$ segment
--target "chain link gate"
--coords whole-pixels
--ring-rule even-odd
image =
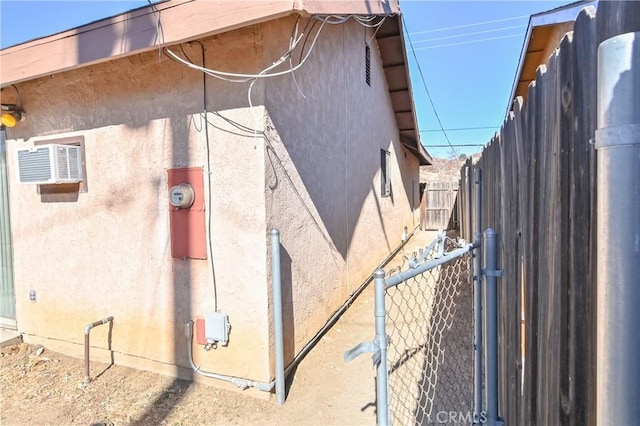
[[[450,238],[442,230],[432,243],[408,260],[408,265],[400,268],[400,272],[387,276],[381,268],[374,272],[376,333],[375,341],[361,343],[345,354],[345,360],[349,361],[366,352],[373,353],[374,364],[377,368],[376,381],[376,403],[378,424],[417,425],[450,424],[500,424],[497,414],[497,395],[492,393],[497,377],[494,360],[497,322],[490,316],[485,319],[487,327],[486,364],[487,376],[496,376],[495,381],[488,377],[485,383],[482,368],[473,368],[481,365],[482,337],[481,297],[474,298],[480,287],[480,277],[485,276],[487,281],[486,296],[491,298],[495,291],[495,281],[500,274],[495,266],[496,232],[488,229],[485,238],[487,245],[487,264],[480,274],[474,274],[472,260],[476,251],[476,265],[480,264],[478,257],[482,236],[472,243]],[[495,304],[487,299],[485,303],[489,315],[495,314]],[[482,392],[487,394],[487,412],[482,410]]]
[[[431,424],[445,419],[469,416],[473,409],[473,371],[472,352],[468,349],[473,336],[470,252],[467,252],[425,272],[402,281],[398,285],[386,288],[388,334],[389,392],[390,420],[396,424]],[[444,254],[459,247],[452,240],[445,238],[439,241],[441,247],[446,247]],[[434,248],[426,253],[425,261],[439,259],[438,250]]]

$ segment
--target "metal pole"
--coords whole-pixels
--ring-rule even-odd
[[[385,322],[386,317],[385,298],[385,272],[381,269],[376,269],[373,274],[374,278],[375,304],[375,311],[374,309],[376,334],[375,341],[378,345],[380,353],[380,358],[377,366],[376,383],[376,392],[377,424],[380,426],[389,424],[388,389],[387,348],[387,342]]]
[[[486,377],[487,409],[486,416],[487,424],[492,425],[497,424],[498,418],[498,391],[497,368],[497,351],[498,347],[497,324],[497,235],[496,231],[490,228],[485,233],[484,241],[486,250],[485,259],[486,263],[483,273],[486,277],[485,291],[486,337]]]
[[[479,424],[482,419],[482,351],[483,347],[482,336],[482,247],[480,243],[474,252],[474,277],[473,275],[474,313],[474,424]],[[482,239],[481,222],[481,169],[475,169],[475,211],[474,220],[475,238],[474,242],[481,243]]]
[[[640,417],[640,335],[638,329],[640,322],[640,111],[637,104],[640,91],[640,32],[616,36],[601,43],[598,50],[598,129],[596,133],[597,167],[597,252],[598,263],[596,276],[597,288],[597,337],[596,424],[637,424]]]
[[[465,186],[466,184],[465,199],[466,203],[465,222],[464,229],[465,227],[465,233],[464,237],[470,240],[473,238],[473,234],[474,230],[472,224],[472,191],[473,187],[472,184],[471,167],[467,166],[465,170],[465,175],[466,179]]]
[[[271,236],[272,268],[272,287],[273,309],[273,318],[275,349],[274,347],[275,357],[275,381],[276,401],[278,405],[283,405],[285,401],[284,349],[283,334],[282,301],[282,291],[280,261],[280,235],[278,229],[271,229]]]
[[[497,232],[490,228],[484,234],[486,263],[484,273],[486,277],[486,302],[485,306],[486,312],[486,374],[487,408],[486,419],[489,426],[502,424],[498,416],[498,335],[497,331],[498,327],[497,312],[497,280],[499,273],[497,266],[498,249],[497,240]]]

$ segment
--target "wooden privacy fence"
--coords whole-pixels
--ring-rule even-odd
[[[441,181],[439,182],[427,182],[424,189],[421,200],[421,228],[431,230],[448,229],[455,226],[457,219],[456,211],[454,207],[456,200],[458,189],[458,182],[453,182]]]
[[[519,97],[500,131],[490,142],[476,165],[469,160],[462,169],[458,211],[464,237],[472,241],[471,218],[479,206],[471,205],[474,198],[473,178],[476,167],[482,169],[482,228],[493,227],[499,232],[500,246],[499,266],[506,272],[499,286],[499,377],[500,413],[508,425],[595,425],[596,350],[595,275],[596,269],[595,150],[593,144],[596,126],[597,48],[600,42],[616,35],[640,30],[640,2],[616,2],[599,2],[597,15],[593,8],[582,11],[576,21],[573,33],[564,37],[557,52],[550,59],[547,66],[538,68],[536,81],[530,85],[526,104]]]

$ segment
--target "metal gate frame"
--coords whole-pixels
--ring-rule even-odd
[[[493,426],[501,426],[503,422],[498,415],[498,382],[497,357],[498,353],[497,288],[497,280],[504,273],[497,268],[498,250],[498,233],[492,229],[487,229],[484,234],[476,231],[474,242],[470,243],[460,240],[450,251],[446,251],[445,243],[448,239],[443,231],[439,232],[437,238],[418,255],[411,258],[407,269],[389,277],[383,269],[378,269],[373,273],[375,289],[375,336],[373,341],[361,343],[345,353],[344,358],[347,363],[363,353],[372,353],[373,362],[376,369],[376,408],[378,425],[391,425],[389,398],[389,379],[390,367],[388,359],[389,337],[387,333],[387,316],[386,297],[389,289],[406,284],[407,280],[426,274],[468,254],[474,259],[471,275],[473,284],[473,342],[469,342],[469,350],[473,352],[473,425],[486,424]],[[474,181],[476,188],[475,194],[477,205],[481,206],[481,173],[478,168]],[[481,223],[480,209],[478,208],[473,227],[479,231]],[[483,244],[486,254],[486,262],[482,269],[482,250]],[[483,394],[486,394],[486,406],[483,405]],[[486,287],[482,286],[483,276],[486,281]]]

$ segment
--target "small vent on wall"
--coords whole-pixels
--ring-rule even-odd
[[[371,86],[371,82],[370,63],[370,49],[369,45],[365,44],[365,80],[367,85]]]

